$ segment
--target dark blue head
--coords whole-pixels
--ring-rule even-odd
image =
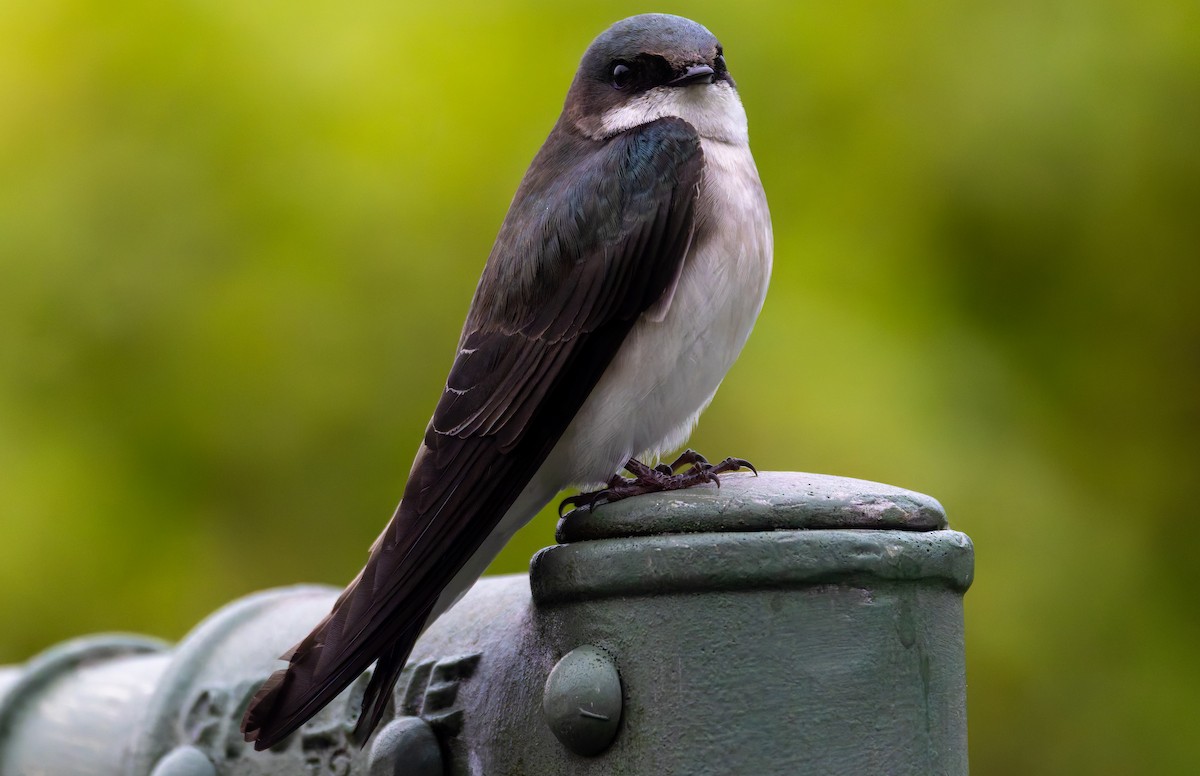
[[[637,124],[628,120],[632,112],[652,118],[662,115],[677,115],[675,111],[665,109],[668,103],[675,104],[687,92],[691,101],[699,97],[699,90],[716,88],[734,93],[734,83],[727,69],[722,46],[713,34],[700,24],[682,17],[666,14],[645,14],[628,18],[616,23],[595,39],[585,53],[566,100],[565,114],[575,128],[593,137],[603,137]],[[620,120],[614,118],[624,110]]]

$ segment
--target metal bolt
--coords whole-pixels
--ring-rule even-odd
[[[616,735],[622,711],[623,701],[620,679],[615,663],[608,653],[594,646],[584,645],[569,652],[557,663],[550,673],[545,686],[543,702],[543,711],[547,724],[563,745],[576,754],[587,756],[597,755],[609,747]]]
[[[191,746],[178,746],[157,761],[150,776],[216,776],[217,772],[211,760],[200,750]]]
[[[369,757],[367,772],[370,776],[443,776],[445,771],[440,746],[431,726],[419,717],[405,717],[396,718],[377,732]]]

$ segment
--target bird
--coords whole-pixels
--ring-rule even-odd
[[[312,632],[280,657],[289,664],[271,675],[253,696],[242,719],[241,732],[259,750],[273,746],[307,721],[374,663],[354,735],[364,745],[388,709],[395,683],[422,630],[463,595],[517,530],[568,486],[601,487],[564,500],[559,507],[590,508],[639,494],[715,482],[721,473],[752,466],[735,457],[713,464],[689,449],[671,463],[643,464],[681,447],[749,337],[767,293],[773,256],[772,226],[765,194],[749,145],[746,114],[719,40],[701,24],[672,14],[642,14],[616,22],[588,45],[566,95],[562,112],[520,182],[477,285],[445,386],[417,451],[398,508],[370,550],[367,563]]]

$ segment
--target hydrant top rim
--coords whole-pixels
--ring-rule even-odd
[[[558,522],[557,542],[568,543],[600,539],[668,534],[779,530],[870,529],[924,531],[942,530],[948,527],[945,511],[935,498],[916,492],[866,480],[818,474],[762,471],[757,477],[751,473],[723,474],[720,487],[708,485],[635,497],[618,502],[574,510]]]

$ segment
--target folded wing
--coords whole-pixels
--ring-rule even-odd
[[[258,750],[270,747],[311,718],[374,661],[378,662],[365,696],[357,733],[364,741],[385,713],[395,681],[441,592],[492,531],[549,454],[617,352],[638,317],[661,300],[680,272],[691,240],[702,159],[698,136],[688,123],[668,117],[600,142],[556,130],[543,147],[518,191],[477,290],[457,356],[415,462],[401,502],[361,572],[314,631],[284,655],[290,665],[272,675],[252,699],[241,729]]]

